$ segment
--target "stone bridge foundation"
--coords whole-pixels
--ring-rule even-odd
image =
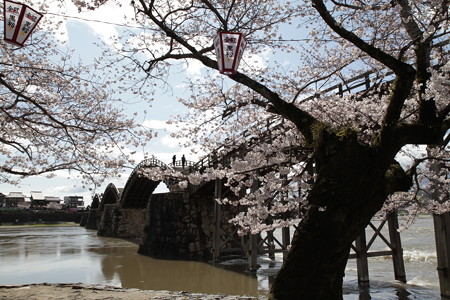
[[[140,243],[138,253],[160,259],[187,260],[208,260],[213,258],[214,246],[227,250],[241,248],[241,241],[232,225],[227,222],[220,224],[215,208],[216,204],[211,195],[194,195],[188,191],[151,195],[146,208],[123,208],[120,203],[110,204],[105,204],[100,218],[95,219],[96,214],[89,215],[86,224],[94,227],[96,220],[99,220],[97,234],[101,236],[132,239],[140,239]],[[236,213],[225,207],[220,213],[227,220]]]
[[[211,258],[211,253],[214,225],[214,202],[210,197],[194,196],[187,193],[167,193],[165,194],[156,194],[152,195],[146,209],[146,219],[142,237],[138,253],[161,259],[185,259],[189,260],[196,259],[202,260]]]
[[[98,230],[98,225],[101,215],[99,217],[99,213],[98,209],[90,209],[89,211],[85,213],[86,217],[85,216],[86,220],[84,225],[87,229]]]
[[[120,238],[141,238],[145,221],[145,209],[122,208],[117,204],[107,204],[104,208],[102,216],[98,226],[97,234],[101,236]]]

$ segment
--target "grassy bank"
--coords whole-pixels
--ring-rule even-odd
[[[80,225],[74,222],[33,222],[19,223],[1,222],[0,225],[1,228],[5,228],[12,227],[10,228],[30,227],[47,227],[66,226],[68,227],[73,226],[78,226]]]

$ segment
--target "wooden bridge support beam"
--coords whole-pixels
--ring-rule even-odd
[[[406,283],[406,276],[403,255],[403,249],[401,243],[401,239],[400,234],[398,230],[399,228],[397,211],[387,216],[389,233],[390,238],[390,242],[392,250],[392,255],[395,279],[404,283]]]
[[[398,231],[398,222],[397,211],[388,215],[386,220],[381,223],[377,229],[372,223],[368,223],[375,232],[371,239],[367,244],[365,228],[355,241],[355,245],[351,247],[355,250],[355,254],[349,254],[349,259],[356,258],[357,264],[358,283],[362,286],[369,286],[369,276],[368,257],[372,257],[389,255],[392,256],[394,272],[394,276],[396,280],[406,283],[406,277],[400,233]],[[369,252],[369,250],[376,237],[380,237],[391,250],[386,251],[379,251]],[[388,226],[389,240],[384,236],[381,231],[387,220]]]
[[[442,215],[433,215],[435,236],[437,257],[437,269],[439,278],[440,288],[440,292],[442,299],[450,299],[450,231],[450,212]]]
[[[267,236],[267,243],[269,258],[273,260],[275,260],[275,249],[274,234],[274,230],[271,230],[266,232]]]
[[[283,253],[283,262],[286,260],[288,252],[288,247],[290,244],[290,227],[283,227],[282,230],[282,242],[284,250]]]
[[[214,202],[215,200],[214,207],[214,224],[213,247],[213,261],[218,261],[218,260],[220,256],[221,236],[220,238],[221,230],[221,215],[222,217],[221,208],[221,204],[216,201],[216,199],[220,199],[222,195],[222,182],[220,179],[216,179],[215,182],[215,193],[214,198],[215,196]]]
[[[257,270],[258,268],[257,260],[258,254],[258,239],[260,235],[258,234],[253,234],[249,233],[248,251],[247,252],[249,270],[253,272]],[[252,185],[251,188],[251,192],[255,192],[259,187],[260,186],[260,182],[258,180],[254,180]]]
[[[257,234],[253,234],[249,233],[248,253],[248,258],[249,270],[253,272],[255,272],[258,268],[257,260],[258,254],[258,239],[259,235]]]
[[[365,229],[364,229],[355,241],[356,255],[357,270],[358,284],[361,286],[369,286],[369,275],[368,260],[367,251],[368,251],[366,238]]]

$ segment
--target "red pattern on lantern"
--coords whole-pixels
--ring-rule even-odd
[[[244,38],[242,33],[225,32],[221,31],[223,32],[219,32],[214,41],[214,46],[216,51],[216,55],[220,74],[231,75],[236,74],[241,59],[246,45],[246,42]]]
[[[16,45],[23,46],[26,41],[42,17],[43,15],[26,5],[12,1],[4,0],[4,40],[7,42],[12,43]]]

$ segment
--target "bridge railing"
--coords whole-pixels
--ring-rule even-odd
[[[174,162],[176,163],[174,164],[173,162],[168,164],[169,167],[174,169],[177,168],[185,169],[189,170],[190,169],[196,165],[196,162],[186,160],[183,164],[183,162],[182,160],[178,160]]]

